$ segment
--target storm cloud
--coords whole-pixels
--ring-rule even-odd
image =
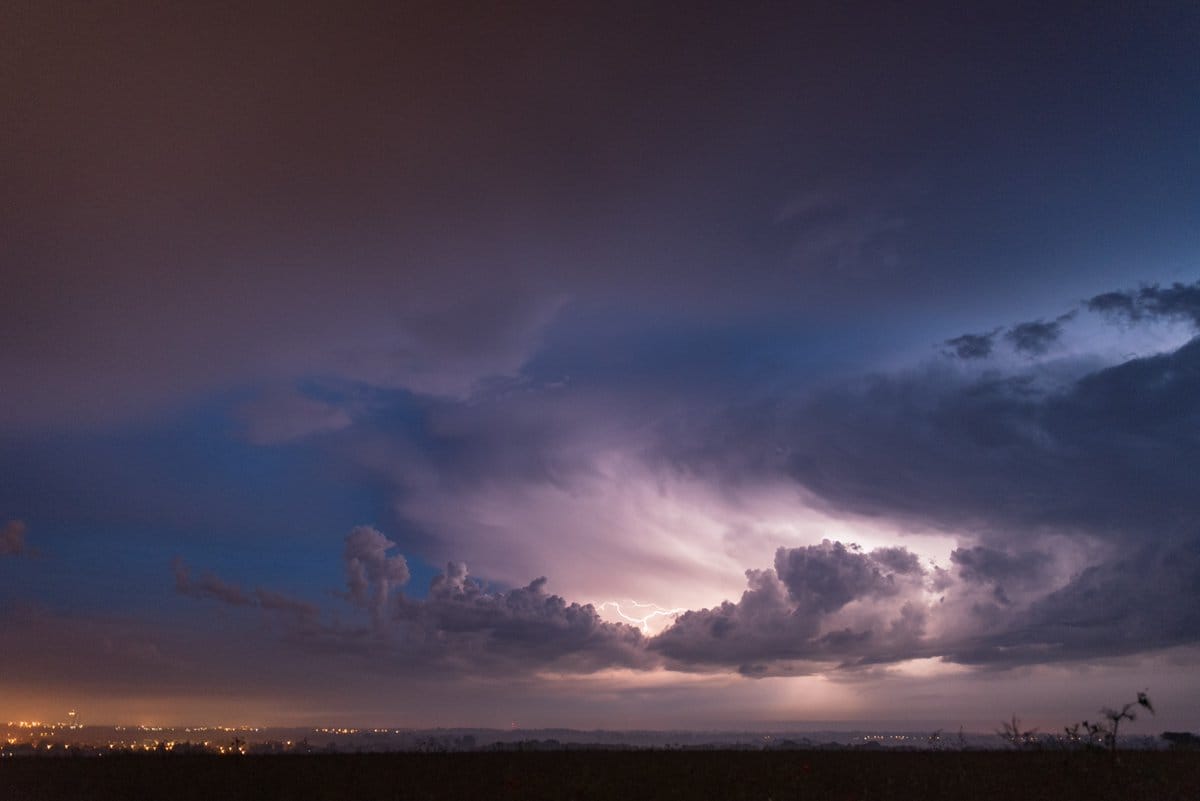
[[[523,670],[546,668],[584,672],[610,667],[649,667],[655,660],[645,652],[643,636],[637,627],[602,620],[592,605],[570,603],[560,596],[546,592],[547,578],[538,578],[526,586],[504,591],[490,591],[469,576],[463,563],[448,563],[446,570],[433,579],[426,599],[400,598],[393,615],[402,624],[406,646],[419,648],[440,662],[459,664],[468,659],[474,671],[500,664]]]
[[[951,553],[951,561],[956,565],[961,576],[968,582],[1036,581],[1048,567],[1049,559],[1047,554],[1037,551],[1029,551],[1018,554],[1013,554],[981,546],[959,548]]]
[[[876,376],[820,396],[798,407],[785,424],[791,450],[784,469],[800,483],[840,508],[865,514],[889,514],[944,528],[962,527],[979,535],[1036,536],[1046,531],[1075,529],[1103,537],[1124,538],[1141,531],[1170,532],[1194,525],[1200,515],[1190,479],[1200,460],[1194,422],[1200,410],[1200,340],[1194,340],[1174,351],[1135,359],[1073,377],[1037,368],[1014,374],[973,378],[935,368]]]
[[[658,659],[645,649],[646,640],[637,627],[602,620],[592,605],[575,603],[546,591],[547,578],[539,578],[520,588],[492,589],[470,576],[464,563],[451,563],[431,580],[426,597],[414,598],[397,591],[409,578],[404,555],[387,553],[396,545],[373,526],[357,526],[345,538],[344,558],[350,592],[338,595],[369,616],[369,627],[335,611],[323,614],[317,605],[262,587],[251,592],[208,571],[195,578],[180,558],[172,563],[176,592],[198,599],[213,600],[232,607],[255,608],[279,614],[281,640],[312,653],[343,653],[360,656],[376,667],[417,675],[436,675],[443,672],[482,675],[500,668],[515,675],[550,669],[571,673],[587,673],[611,667],[650,668]]]
[[[747,589],[736,603],[727,601],[717,607],[685,612],[652,642],[651,648],[665,656],[674,669],[684,670],[731,666],[749,676],[810,672],[834,664],[867,657],[873,660],[895,661],[912,656],[924,628],[925,611],[919,597],[927,575],[914,555],[899,547],[864,552],[856,546],[825,540],[820,545],[777,549],[774,569],[747,570]]]
[[[1058,661],[1101,659],[1200,643],[1200,539],[1184,537],[1122,550],[1120,556],[1087,568],[1062,587],[1039,599],[997,631],[944,644],[939,649],[945,660],[1007,667]]]
[[[659,682],[681,710],[707,686],[743,689],[694,704],[714,724],[741,718],[737,694],[753,684],[765,718],[780,711],[778,682],[739,679],[818,672],[825,678],[899,673],[904,661],[948,659],[976,699],[993,668],[1157,654],[1198,641],[1193,551],[1200,531],[1200,350],[1195,213],[1197,110],[1196,7],[1112,3],[1080,25],[1076,10],[1001,4],[983,14],[916,4],[702,4],[513,4],[456,10],[452,4],[80,4],[26,2],[0,29],[1,151],[0,238],[4,258],[0,321],[0,606],[43,602],[56,612],[5,616],[0,701],[48,720],[85,680],[86,658],[55,668],[76,641],[132,699],[166,686],[188,709],[237,718],[259,691],[264,722],[293,714],[312,723],[364,713],[394,725],[422,706],[433,724],[561,705],[561,723],[585,726]],[[667,609],[642,630],[609,621],[616,598],[628,609]],[[104,708],[146,718],[170,706],[119,700]],[[823,712],[857,708],[849,694],[827,693]]]
[[[1200,475],[1200,342],[1197,338],[1174,350],[1074,374],[1036,368],[1004,376],[969,377],[935,368],[875,377],[812,399],[770,432],[772,437],[786,436],[790,446],[780,468],[832,507],[857,514],[906,520],[913,526],[956,532],[964,544],[950,556],[963,583],[988,583],[1001,606],[1013,606],[1012,589],[1022,590],[1026,601],[971,653],[970,660],[1047,660],[1132,652],[1200,639],[1189,610],[1200,606],[1200,585],[1182,578],[1194,561],[1187,555],[1200,526],[1200,506],[1193,476]],[[961,588],[947,596],[947,604],[960,603],[962,615],[978,601]],[[1058,564],[1043,549],[1077,553],[1072,564]],[[944,641],[934,647],[952,659],[960,644]],[[1164,591],[1135,593],[1135,585],[1153,586]]]
[[[756,675],[932,656],[971,661],[1020,653],[1033,662],[1088,658],[1096,647],[1074,639],[1056,648],[1032,645],[1046,630],[1035,621],[1051,597],[1068,598],[1085,576],[1117,575],[1124,562],[1145,565],[1146,581],[1196,531],[1200,517],[1190,476],[1200,469],[1200,445],[1195,436],[1200,390],[1200,340],[1165,351],[1108,363],[1091,356],[1008,364],[979,374],[934,361],[841,381],[789,396],[749,384],[745,400],[717,398],[685,415],[670,414],[650,379],[603,405],[583,388],[529,386],[470,408],[437,407],[425,419],[439,444],[425,465],[405,464],[405,477],[414,482],[397,503],[401,516],[461,542],[479,542],[491,564],[501,564],[487,543],[502,530],[515,573],[533,550],[522,550],[522,532],[571,523],[576,547],[588,547],[588,520],[569,516],[594,500],[603,515],[625,499],[597,456],[637,445],[640,461],[616,462],[657,482],[660,498],[685,486],[721,486],[727,509],[748,503],[756,487],[786,481],[803,491],[809,505],[831,516],[894,521],[902,530],[939,532],[957,541],[947,564],[924,566],[910,550],[876,549],[864,555],[845,545],[782,547],[772,569],[750,569],[742,599],[706,608],[694,605],[648,647],[676,668],[688,670],[724,665]],[[602,526],[595,536],[597,559],[632,559],[634,542]],[[1134,653],[1174,642],[1147,631],[1144,638],[1131,631],[1113,652]],[[778,534],[753,530],[724,542],[782,542]],[[1164,582],[1180,588],[1180,604],[1200,600],[1185,584]],[[846,605],[875,611],[860,620],[846,613]],[[1037,341],[1048,346],[1058,336],[1039,329]],[[431,499],[440,497],[446,508],[432,515]],[[653,505],[637,499],[642,514]],[[1014,648],[1024,636],[1032,646]]]

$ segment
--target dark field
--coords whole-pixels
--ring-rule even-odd
[[[13,758],[0,761],[0,800],[55,799],[190,801],[280,800],[469,799],[476,801],[522,799],[564,801],[594,799],[720,799],[858,801],[873,799],[1001,799],[1005,801],[1130,799],[1197,801],[1200,797],[1200,752],[1130,752],[1115,763],[1104,753],[1016,752],[813,752],[657,751],[623,752],[581,751],[575,752],[273,756],[118,756],[98,758]]]

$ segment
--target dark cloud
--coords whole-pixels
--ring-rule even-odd
[[[1017,324],[1004,333],[1004,337],[1017,352],[1032,356],[1044,355],[1060,340],[1063,333],[1063,325],[1074,317],[1073,312],[1061,316],[1051,321],[1038,320]]]
[[[1200,465],[1195,421],[1200,411],[1200,340],[1193,340],[1179,349],[1076,375],[1036,367],[1014,375],[971,378],[936,368],[875,377],[819,395],[793,409],[783,409],[784,421],[759,435],[786,440],[785,469],[799,482],[843,511],[912,519],[925,525],[1018,537],[1035,537],[1049,530],[1082,530],[1096,536],[1129,537],[1148,528],[1163,534],[1200,521],[1189,478]],[[747,436],[763,421],[739,422]]]
[[[848,548],[839,542],[835,543],[825,540],[820,545],[780,550],[776,552],[775,569],[797,611],[806,616],[817,616],[835,611],[857,598],[895,595],[899,590],[893,572],[885,572],[888,565],[899,564],[905,574],[920,573],[919,564],[913,570],[913,555],[896,548],[888,549],[881,561],[873,554],[863,554],[854,546]]]
[[[1198,643],[1200,632],[1200,540],[1185,538],[1134,548],[1115,558],[1087,568],[1063,587],[1032,603],[1026,610],[987,635],[942,645],[943,658],[962,663],[1007,666],[1110,657]]]
[[[641,630],[626,624],[603,622],[592,605],[579,605],[545,591],[546,578],[539,578],[524,587],[490,593],[483,585],[469,577],[465,564],[451,562],[445,572],[433,578],[427,599],[401,598],[396,607],[395,619],[402,624],[406,648],[417,648],[436,662],[479,670],[501,663],[512,669],[530,670],[542,667],[585,672],[607,667],[648,667],[654,660],[646,653]]]
[[[1029,551],[1017,554],[1012,554],[992,548],[981,546],[958,548],[951,553],[951,561],[957,566],[959,574],[968,582],[996,582],[1000,583],[1014,581],[1022,583],[1034,581],[1043,576],[1050,565],[1050,558],[1047,554],[1037,551]]]
[[[926,577],[915,555],[899,547],[863,552],[855,547],[826,540],[819,545],[777,550],[774,569],[746,571],[748,587],[736,604],[727,601],[717,607],[686,612],[651,642],[650,648],[666,657],[670,667],[682,670],[735,666],[749,677],[808,671],[833,663],[904,659],[916,653],[927,615],[918,598]],[[846,616],[837,615],[851,603],[863,607]]]
[[[994,347],[994,341],[999,331],[984,334],[965,334],[945,341],[944,344],[949,347],[948,353],[964,360],[985,359],[992,354]]]
[[[236,607],[255,607],[288,615],[297,621],[314,622],[319,613],[318,608],[314,605],[274,591],[258,588],[250,592],[235,584],[226,581],[208,571],[193,579],[189,569],[182,559],[177,557],[171,562],[176,591],[189,597],[212,600]]]
[[[747,588],[737,603],[726,601],[714,608],[688,611],[679,616],[671,626],[655,638],[650,647],[666,656],[670,665],[681,668],[720,665],[761,665],[764,660],[774,661],[791,658],[811,659],[815,656],[812,641],[820,621],[793,616],[786,589],[773,570],[747,570]]]
[[[736,668],[747,675],[759,676],[806,672],[818,666],[896,661],[918,653],[927,614],[917,599],[928,578],[915,555],[900,547],[867,551],[826,540],[819,545],[777,551],[774,569],[747,571],[748,588],[738,602],[682,614],[664,633],[648,640],[637,627],[603,620],[591,604],[574,603],[546,591],[546,578],[510,590],[492,590],[470,576],[463,563],[452,563],[432,580],[425,599],[399,594],[387,604],[388,619],[366,628],[334,620],[323,623],[312,605],[261,588],[252,594],[209,573],[193,580],[181,561],[175,563],[176,586],[180,593],[242,607],[254,607],[289,613],[283,637],[297,647],[317,653],[358,654],[378,668],[423,675],[443,673],[483,675],[502,669],[507,675],[526,674],[545,669],[576,674],[614,667],[650,669],[666,659],[672,668],[685,671]]]
[[[1200,607],[1200,585],[1179,578],[1191,561],[1183,558],[1200,525],[1200,504],[1191,477],[1200,473],[1200,338],[1175,350],[1098,369],[1077,368],[1074,373],[1036,367],[1008,376],[967,377],[935,368],[874,378],[817,397],[798,407],[784,432],[774,427],[769,436],[786,438],[791,450],[781,459],[790,475],[836,510],[881,517],[954,532],[967,542],[951,556],[959,576],[969,584],[986,584],[999,607],[969,657],[956,639],[931,645],[969,660],[1005,659],[1038,661],[1137,651],[1200,640],[1200,630],[1183,610]],[[989,602],[950,587],[946,604],[961,606],[954,614],[984,613]],[[1067,552],[1092,553],[1073,569],[1049,557],[1048,548]],[[1072,628],[1063,622],[1087,611],[1088,626]],[[1138,593],[1138,585],[1172,588],[1169,593]],[[1105,633],[1103,619],[1118,625],[1119,638]]]
[[[948,566],[924,568],[911,551],[873,550],[869,564],[847,546],[829,546],[829,552],[791,551],[771,570],[748,573],[749,587],[739,601],[688,612],[650,648],[677,666],[725,665],[760,673],[804,668],[805,661],[850,664],[910,656],[966,653],[967,633],[988,644],[1018,637],[1038,601],[1052,591],[1065,592],[1084,571],[1118,565],[1148,538],[1170,548],[1200,526],[1200,515],[1189,476],[1200,473],[1200,448],[1195,421],[1200,417],[1200,339],[1170,351],[1106,366],[1093,357],[1023,362],[978,375],[939,361],[787,395],[748,381],[745,401],[711,396],[674,414],[638,374],[623,393],[587,392],[586,382],[553,389],[529,383],[468,408],[447,404],[428,408],[421,437],[437,443],[412,494],[416,503],[443,492],[457,541],[493,536],[486,524],[473,533],[454,501],[486,486],[484,510],[512,512],[503,493],[535,485],[566,496],[597,473],[591,453],[617,451],[634,441],[655,475],[702,480],[730,492],[790,477],[830,515],[863,515],[907,529],[943,531],[960,540]],[[1014,347],[1025,352],[1052,347],[1073,315],[1012,327],[1029,335]],[[893,614],[854,620],[854,609],[891,604]],[[909,592],[916,583],[944,598],[939,608]],[[1042,649],[1049,659],[1070,659],[1071,649]],[[618,536],[604,540],[611,551],[627,547]],[[893,612],[908,605],[908,616],[899,623]],[[916,620],[930,633],[917,637]],[[436,525],[442,518],[413,517]]]
[[[1112,291],[1097,295],[1085,302],[1086,307],[1092,311],[1111,315],[1115,317],[1123,317],[1131,319],[1138,319],[1141,315],[1137,305],[1135,292]]]
[[[1014,606],[1013,590],[1020,590],[1026,596],[1029,590],[1044,589],[1046,581],[1054,581],[1056,565],[1051,556],[1043,552],[1034,550],[1013,554],[981,545],[955,549],[949,557],[957,569],[957,575],[969,585],[983,585],[991,588],[991,599],[988,603],[998,604],[1002,607]]]
[[[427,598],[412,598],[390,592],[409,578],[404,556],[386,554],[395,545],[372,527],[359,526],[347,535],[345,552],[350,591],[344,598],[371,614],[371,625],[367,628],[335,617],[322,621],[317,606],[261,587],[251,593],[208,572],[195,579],[179,558],[173,564],[177,592],[192,597],[213,600],[236,607],[254,607],[281,614],[282,637],[296,647],[319,654],[342,653],[364,657],[376,668],[431,676],[441,673],[482,674],[501,669],[509,674],[525,674],[544,668],[577,673],[612,667],[651,667],[657,659],[645,649],[645,640],[637,627],[602,620],[593,606],[571,603],[545,590],[546,578],[538,578],[527,586],[496,592],[470,577],[463,563],[450,563],[445,571],[432,579]]]
[[[1116,291],[1097,295],[1088,300],[1085,305],[1089,310],[1134,323],[1148,319],[1159,319],[1190,322],[1193,326],[1200,327],[1200,281],[1190,284],[1176,282],[1166,286],[1155,284],[1145,285],[1136,290]]]
[[[994,352],[997,338],[1002,337],[1016,352],[1029,356],[1040,356],[1046,354],[1061,339],[1065,323],[1074,318],[1076,312],[1069,312],[1049,321],[1039,320],[1020,323],[1006,329],[998,328],[988,333],[966,334],[944,341],[943,345],[947,347],[946,354],[965,360],[979,360],[989,358]]]
[[[943,656],[956,660],[1015,664],[1133,653],[1200,641],[1200,630],[1187,610],[1200,607],[1200,583],[1188,582],[1189,554],[1200,526],[1200,501],[1192,477],[1200,474],[1200,349],[1199,337],[1166,352],[1105,364],[1094,358],[1060,359],[970,374],[940,362],[864,377],[791,397],[761,398],[735,405],[660,440],[666,466],[729,487],[753,486],[785,474],[831,515],[861,516],[915,531],[942,531],[959,539],[948,569],[932,567],[926,572],[926,588],[940,594],[939,604],[911,598],[913,614],[927,621],[927,635],[907,640],[911,649],[892,649],[878,624],[869,629],[794,619],[793,609],[837,617],[844,599],[884,598],[904,565],[876,553],[869,567],[848,550],[781,557],[774,571],[754,571],[741,601],[686,614],[652,646],[677,664],[700,664],[721,654],[720,663],[771,671],[790,659],[869,661],[895,654]],[[792,574],[808,578],[795,592],[785,583]],[[1139,594],[1138,584],[1171,589]],[[1113,621],[1120,641],[1104,628],[1103,620]],[[1080,620],[1081,629],[1054,622]]]
[[[859,379],[792,396],[770,395],[752,383],[744,392],[751,400],[660,417],[636,384],[602,410],[586,405],[595,397],[568,389],[578,420],[549,393],[530,391],[483,410],[444,409],[431,416],[444,443],[437,487],[490,482],[505,464],[529,483],[568,491],[594,470],[579,442],[615,448],[634,435],[656,468],[736,489],[787,476],[801,485],[829,514],[869,516],[909,529],[946,531],[961,541],[948,568],[923,568],[912,552],[873,551],[869,566],[843,545],[821,554],[793,553],[770,571],[752,571],[742,600],[687,613],[650,648],[679,666],[730,665],[760,673],[803,668],[804,661],[854,663],[916,655],[966,654],[969,628],[978,642],[1016,641],[1029,624],[1034,604],[1051,591],[1066,592],[1087,569],[1114,570],[1148,539],[1172,548],[1200,526],[1200,515],[1190,477],[1200,471],[1200,443],[1195,434],[1200,412],[1200,339],[1171,351],[1104,366],[1095,359],[1063,359],[971,375],[940,362]],[[846,598],[863,606],[890,603],[933,632],[918,638],[915,625],[889,627],[896,618],[836,623]],[[926,587],[945,598],[940,610],[906,594],[912,585],[900,578],[923,574]],[[628,398],[638,397],[656,445],[650,448],[647,429],[624,429]],[[1042,345],[1057,339],[1070,314],[1039,325],[1057,332],[1038,331]],[[1041,648],[1046,660],[1072,659],[1066,648]],[[1163,639],[1133,637],[1129,648],[1155,648]],[[600,421],[588,431],[597,438],[574,437],[587,420]],[[529,449],[516,448],[517,432],[528,434]],[[489,438],[501,447],[469,448]]]
[[[22,520],[9,520],[0,531],[0,556],[20,556],[27,553],[25,538],[27,527]]]

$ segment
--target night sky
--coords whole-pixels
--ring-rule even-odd
[[[1012,713],[1053,731],[1148,690],[1160,714],[1130,732],[1200,726],[1200,5],[1181,3],[595,3],[86,3],[6,2],[0,23],[0,718],[62,719],[74,707],[85,722],[734,728],[873,723],[991,728]]]

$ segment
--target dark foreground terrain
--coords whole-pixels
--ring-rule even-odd
[[[574,752],[270,756],[235,757],[159,755],[88,758],[12,758],[0,760],[0,799],[11,801],[73,799],[183,801],[285,800],[466,799],[473,801],[519,799],[564,801],[594,799],[719,799],[861,801],[876,799],[1029,801],[1033,799],[1196,801],[1200,798],[1200,752],[1130,752],[1115,762],[1105,753],[1031,752],[898,752],[578,751]]]

